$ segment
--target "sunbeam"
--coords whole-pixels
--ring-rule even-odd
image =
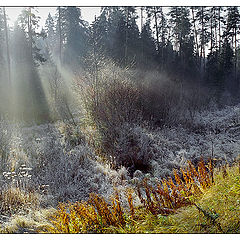
[[[240,15],[238,7],[193,7],[175,6],[171,7],[151,6],[136,7],[132,6],[79,7],[73,6],[39,7],[24,7],[17,8],[0,7],[0,233],[193,233],[239,233],[240,127],[240,51],[239,38]]]

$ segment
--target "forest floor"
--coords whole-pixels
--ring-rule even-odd
[[[135,209],[134,218],[131,218],[130,211],[125,211],[124,219],[126,220],[126,225],[119,227],[111,226],[111,225],[101,228],[100,233],[240,233],[240,221],[239,217],[240,211],[240,178],[239,167],[236,166],[232,167],[227,167],[225,174],[220,170],[215,169],[214,178],[214,184],[203,192],[200,196],[196,196],[191,199],[194,203],[194,205],[187,206],[180,208],[173,214],[168,215],[154,214],[141,207]],[[9,223],[2,228],[1,233],[76,233],[74,229],[68,228],[58,225],[58,219],[56,219],[56,209],[52,208],[45,209],[31,210],[26,215],[17,215],[11,219]],[[76,226],[78,222],[78,218],[75,219]],[[85,229],[82,233],[88,233]]]
[[[114,192],[113,184],[120,193],[131,187],[134,179],[140,179],[150,175],[137,170],[132,177],[124,167],[120,169],[113,169],[107,164],[101,161],[100,157],[95,155],[83,135],[80,121],[77,127],[60,122],[52,124],[46,124],[29,127],[22,127],[1,125],[3,134],[1,138],[1,149],[2,159],[6,159],[6,164],[1,166],[0,179],[1,185],[0,200],[1,204],[0,225],[1,232],[16,233],[45,231],[52,224],[49,220],[56,212],[56,208],[59,202],[87,200],[92,191],[108,199]],[[128,224],[124,227],[118,228],[109,228],[106,232],[144,233],[239,233],[240,194],[239,175],[237,167],[227,167],[227,177],[223,178],[223,171],[217,170],[220,162],[231,166],[239,155],[240,137],[240,105],[226,107],[225,109],[197,113],[190,125],[187,120],[185,124],[159,129],[145,128],[141,126],[122,126],[136,138],[140,150],[139,157],[144,156],[147,152],[152,152],[150,179],[159,178],[170,175],[173,168],[178,168],[185,165],[188,159],[194,161],[202,156],[206,159],[213,156],[216,160],[215,183],[194,201],[200,209],[193,205],[179,208],[176,213],[167,216],[148,214],[140,208],[136,211],[136,218],[133,224]],[[126,143],[127,139],[124,134],[120,142]],[[139,200],[135,200],[136,204],[139,205]]]

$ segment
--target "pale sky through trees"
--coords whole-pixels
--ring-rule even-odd
[[[0,233],[133,233],[228,233],[240,233],[236,188],[236,172],[240,170],[240,6],[183,6],[181,0],[174,6],[144,5],[150,2],[141,2],[128,6],[124,0],[117,6],[105,4],[98,0],[98,5],[84,5],[84,1],[58,0],[54,4],[35,6],[41,2],[24,0],[11,7],[4,2],[0,8],[0,204]],[[195,209],[200,215],[193,214],[185,193],[187,188],[190,196],[197,200],[194,204],[203,208],[211,215],[219,215],[217,225],[196,226],[207,220],[202,213]],[[209,211],[209,199],[204,196],[211,184],[225,184],[225,179],[229,183],[223,189],[213,188],[215,196],[220,189],[219,197]],[[232,189],[228,205],[221,199],[227,189]],[[98,206],[103,205],[108,215],[98,212]],[[188,183],[194,184],[191,192]],[[169,216],[174,222],[165,220]],[[185,211],[184,216],[177,211]]]
[[[90,23],[94,20],[94,15],[98,16],[100,12],[100,7],[81,7],[82,18]],[[36,7],[38,10],[39,16],[41,16],[40,23],[40,27],[44,26],[46,19],[49,13],[50,12],[52,16],[54,16],[56,12],[56,7]],[[18,15],[20,14],[23,7],[6,7],[6,12],[9,18],[9,25],[12,27],[17,19]]]
[[[81,10],[82,18],[91,24],[95,17],[96,16],[94,15],[99,16],[101,7],[88,7],[80,6]],[[55,7],[36,7],[38,10],[38,14],[41,18],[39,24],[40,25],[39,29],[40,31],[42,27],[44,27],[46,19],[49,13],[53,16],[52,17],[55,15],[57,6],[53,6]],[[6,7],[6,13],[8,16],[8,23],[10,27],[14,27],[14,23],[17,19],[23,8],[24,7]],[[137,19],[137,23],[140,29],[140,17]],[[137,10],[139,17],[140,15],[140,7],[137,7]]]

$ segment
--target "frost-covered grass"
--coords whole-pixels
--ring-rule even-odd
[[[12,217],[9,221],[3,224],[0,229],[0,233],[37,233],[38,231],[42,231],[51,224],[49,222],[49,217],[55,213],[57,211],[53,208],[46,208],[44,209],[42,208],[38,210],[30,210],[27,214],[23,215],[16,215]]]
[[[76,118],[77,126],[61,122],[26,127],[1,123],[0,128],[1,133],[0,144],[0,179],[2,190],[6,192],[15,187],[19,187],[18,191],[19,201],[24,202],[26,209],[29,202],[27,194],[33,191],[38,198],[38,208],[54,207],[60,202],[86,200],[91,192],[95,192],[107,198],[113,193],[113,185],[121,190],[131,186],[131,178],[149,173],[153,177],[160,177],[170,175],[173,168],[177,168],[185,164],[189,160],[197,160],[201,155],[205,158],[212,156],[226,162],[232,163],[234,158],[239,155],[240,137],[240,105],[235,105],[220,110],[197,112],[193,119],[185,117],[177,124],[166,127],[153,129],[146,124],[124,123],[118,126],[119,132],[113,142],[115,153],[104,157],[97,151],[95,141],[97,134],[96,129],[87,127],[83,124],[81,119]],[[6,179],[5,175],[10,172],[11,176],[18,173],[20,168],[23,164],[30,169],[28,173],[32,178],[21,178],[23,185],[17,186],[14,178]],[[2,220],[2,222],[13,218],[14,214]],[[24,191],[26,192],[25,200],[21,197]],[[12,213],[18,213],[13,209]]]
[[[87,197],[89,192],[94,191],[101,193],[110,191],[112,181],[121,182],[120,178],[127,178],[126,170],[120,170],[120,173],[110,168],[110,166],[102,163],[100,155],[98,157],[91,144],[95,139],[90,139],[91,133],[88,134],[86,129],[82,130],[81,123],[77,127],[59,122],[54,124],[47,124],[29,127],[16,127],[3,125],[1,130],[4,134],[2,136],[1,152],[2,156],[1,167],[1,172],[16,171],[22,163],[31,168],[31,184],[38,186],[41,185],[49,185],[50,192],[53,193],[58,201],[70,199],[75,200],[82,198]],[[109,156],[110,161],[115,162],[117,166],[123,165],[127,166],[129,172],[138,169],[146,173],[150,172],[155,176],[168,175],[172,168],[185,164],[188,159],[194,160],[202,156],[206,158],[210,156],[223,159],[230,162],[239,154],[240,136],[240,105],[232,107],[227,107],[221,110],[198,113],[190,126],[181,125],[158,129],[152,129],[146,125],[128,124],[127,122],[119,127],[119,133],[114,142],[115,156]],[[1,173],[0,180],[4,180],[3,175]],[[123,171],[126,176],[121,176]]]
[[[240,224],[239,217],[240,210],[239,206],[240,186],[240,179],[239,166],[227,167],[225,172],[220,169],[215,169],[213,177],[215,182],[209,187],[205,189],[201,188],[201,195],[192,195],[189,198],[192,204],[179,208],[175,213],[167,214],[153,214],[147,207],[136,207],[134,202],[134,212],[121,208],[118,210],[116,201],[114,205],[109,204],[103,199],[93,195],[91,199],[102,219],[97,214],[94,210],[93,206],[88,205],[91,201],[87,203],[81,202],[73,204],[60,205],[57,211],[51,208],[43,210],[31,211],[24,216],[17,216],[11,219],[9,223],[4,225],[1,231],[3,233],[43,232],[60,233],[75,233],[82,232],[87,233],[91,232],[112,233],[239,233],[239,228]],[[116,222],[120,216],[125,223]],[[109,212],[110,208],[111,205],[116,211]],[[96,224],[89,225],[92,221]],[[66,211],[65,206],[69,206]]]
[[[74,129],[74,132],[68,132],[64,123],[57,123],[55,124],[47,124],[30,127],[15,127],[15,129],[11,126],[12,132],[7,140],[9,147],[9,153],[5,160],[1,162],[1,174],[0,176],[1,186],[5,189],[12,186],[16,186],[16,179],[12,178],[13,173],[18,173],[22,164],[31,169],[30,173],[32,177],[23,185],[29,188],[48,196],[46,205],[56,205],[60,201],[65,201],[70,200],[74,201],[87,198],[90,192],[95,192],[108,195],[112,192],[112,184],[121,185],[124,179],[123,175],[127,175],[124,169],[113,170],[107,165],[100,164],[97,157],[94,152],[78,130]],[[4,176],[7,173],[11,174],[9,179]],[[48,186],[43,193],[42,186]]]
[[[190,120],[186,118],[187,124],[181,124],[163,128],[155,129],[151,129],[150,127],[131,124],[126,124],[119,127],[121,130],[115,142],[116,153],[116,157],[115,161],[122,163],[127,160],[129,168],[136,167],[143,165],[149,166],[148,170],[155,176],[168,175],[172,169],[186,164],[187,160],[197,161],[201,155],[206,159],[211,156],[219,159],[219,163],[224,162],[232,163],[239,153],[240,139],[240,105],[226,107],[225,109],[198,113],[190,124]]]

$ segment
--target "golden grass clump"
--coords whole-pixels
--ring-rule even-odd
[[[46,215],[35,216],[36,209],[29,211],[27,218],[15,218],[11,225],[7,226],[2,232],[33,232],[68,233],[240,233],[240,222],[239,218],[240,212],[240,178],[238,164],[234,167],[226,166],[218,172],[213,172],[213,164],[209,159],[206,165],[202,159],[196,169],[190,161],[187,167],[183,169],[173,171],[173,177],[165,178],[154,182],[148,178],[144,179],[137,184],[135,189],[130,188],[126,190],[126,197],[129,207],[129,211],[123,208],[120,198],[119,192],[115,191],[115,194],[110,201],[106,201],[102,196],[92,193],[87,201],[72,203],[63,203],[59,204],[58,209],[50,212]],[[12,205],[26,201],[20,197],[19,190],[9,190],[10,201]],[[135,197],[140,199],[141,205],[135,205]],[[32,211],[34,216],[29,216]],[[14,192],[18,197],[14,198]]]
[[[36,208],[38,209],[29,209],[29,212],[24,214],[17,214],[11,217],[8,222],[6,222],[1,226],[0,224],[0,233],[11,233],[9,234],[16,233],[36,233],[41,232],[45,230],[49,227],[51,226],[51,224],[48,219],[51,216],[56,212],[56,209],[52,208],[40,209]]]
[[[133,190],[129,188],[128,190],[127,188],[127,197],[129,206],[132,219],[134,219],[134,213],[135,211],[133,203],[133,199],[132,192]]]
[[[25,211],[30,208],[34,208],[38,206],[39,206],[39,197],[37,193],[31,192],[26,192],[15,187],[9,187],[9,188],[1,190],[0,193],[0,212],[9,216],[11,216],[16,213],[20,211]]]
[[[240,212],[240,203],[239,199],[240,195],[240,178],[238,166],[231,167],[226,167],[225,170],[228,177],[226,178],[223,177],[222,171],[214,173],[214,183],[209,188],[203,189],[200,185],[199,187],[202,192],[202,194],[197,197],[189,198],[191,205],[184,205],[175,211],[175,214],[163,215],[161,214],[155,215],[143,208],[135,208],[135,221],[133,222],[131,227],[116,230],[115,233],[240,233],[240,222],[239,218]]]
[[[109,226],[116,227],[123,227],[125,224],[125,220],[123,211],[118,194],[117,191],[112,199],[112,204],[107,203],[104,198],[94,193],[90,194],[89,200],[86,202],[80,202],[63,204],[59,204],[57,212],[50,220],[52,225],[46,229],[48,231],[46,232],[57,233],[102,233],[106,232]]]

